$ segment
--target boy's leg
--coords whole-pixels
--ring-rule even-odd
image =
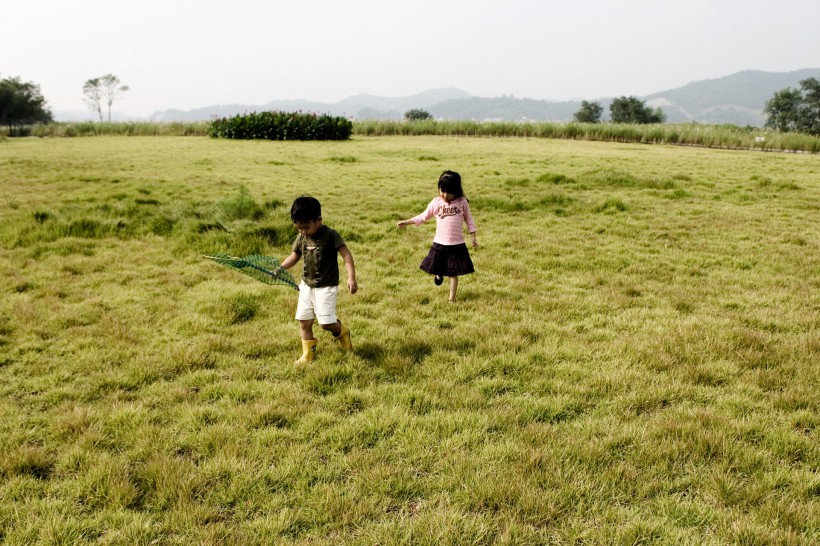
[[[337,320],[337,322],[329,325],[321,325],[324,329],[331,332],[334,336],[334,341],[338,341],[343,348],[349,351],[353,349],[350,332],[348,327]]]
[[[313,339],[307,340],[303,339],[302,342],[303,353],[299,359],[294,362],[295,365],[304,364],[311,362],[315,359],[316,351],[316,347],[319,340]]]
[[[322,324],[320,325],[323,329],[332,333],[335,338],[341,333],[342,329],[341,323],[338,319],[335,323],[329,324]]]
[[[300,358],[295,361],[295,365],[304,364],[315,360],[316,348],[318,341],[313,336],[312,326],[313,324],[313,319],[308,320],[300,320],[300,337],[301,337],[303,353]]]
[[[297,306],[296,317],[300,324],[300,336],[302,343],[303,353],[300,358],[295,361],[295,364],[304,364],[313,361],[315,358],[317,341],[313,335],[313,330],[314,314],[312,296],[312,290],[305,285],[300,285],[300,292],[299,301]]]
[[[300,336],[302,340],[310,340],[315,339],[313,333],[313,325],[314,319],[308,320],[300,320]]]
[[[450,285],[449,302],[456,302],[456,296],[458,285],[458,276],[450,276]]]
[[[350,340],[350,330],[338,320],[336,313],[336,307],[338,292],[338,286],[316,289],[315,311],[317,319],[321,328],[332,333],[334,337],[334,341],[338,341],[347,350],[352,350],[352,344]]]

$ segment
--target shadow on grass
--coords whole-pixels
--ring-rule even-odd
[[[415,363],[419,363],[433,352],[433,348],[431,344],[422,341],[414,340],[409,340],[399,344],[395,349],[389,350],[381,345],[373,343],[365,343],[359,344],[356,348],[356,354],[364,360],[376,365],[382,364],[388,359],[392,357],[399,357],[406,358]]]
[[[310,392],[320,395],[325,396],[335,392],[338,388],[347,383],[351,380],[352,374],[349,370],[323,365],[317,364],[309,370],[306,375],[307,387]]]
[[[395,379],[411,375],[427,356],[433,353],[433,346],[423,341],[415,340],[401,341],[397,346],[384,346],[372,343],[364,343],[357,346],[356,351],[357,355],[376,369],[388,379]]]

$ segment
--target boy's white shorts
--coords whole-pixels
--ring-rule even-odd
[[[302,281],[299,286],[300,291],[297,308],[295,316],[295,320],[311,320],[316,319],[320,325],[333,324],[337,322],[336,310],[338,290],[338,286],[331,286],[311,288]]]

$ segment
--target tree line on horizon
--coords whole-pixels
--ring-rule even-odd
[[[632,96],[628,97],[624,96],[613,100],[610,106],[610,122],[615,123],[636,124],[663,123],[667,119],[660,108],[652,109],[636,97]],[[591,102],[583,100],[580,108],[573,116],[574,121],[581,123],[598,123],[602,121],[603,108],[599,102]],[[417,121],[432,120],[433,116],[425,109],[415,108],[405,112],[404,117],[405,121]]]
[[[666,121],[666,116],[660,108],[653,109],[635,96],[622,96],[614,99],[609,106],[611,123],[636,124],[643,124],[662,123]],[[603,108],[598,102],[591,102],[583,100],[579,109],[573,116],[574,121],[581,123],[601,123]]]
[[[0,127],[8,127],[9,136],[23,136],[27,134],[26,127],[33,125],[53,122],[53,114],[47,106],[47,102],[41,91],[40,86],[32,82],[23,82],[20,77],[11,77],[0,80]],[[103,104],[107,104],[107,120],[111,122],[111,109],[114,101],[130,88],[122,84],[117,75],[107,74],[100,77],[88,79],[84,84],[82,90],[87,106],[98,115],[100,123],[104,121],[103,112]]]
[[[816,136],[820,134],[820,80],[812,77],[801,81],[798,89],[789,87],[776,92],[766,104],[763,112],[767,117],[765,127],[781,132],[797,132]],[[7,127],[9,136],[23,136],[28,134],[27,127],[38,124],[47,124],[55,121],[38,84],[25,82],[19,77],[8,77],[0,80],[0,127]],[[107,105],[107,116],[110,123],[113,102],[129,89],[128,85],[123,85],[118,77],[111,73],[87,80],[82,87],[85,103],[97,116],[100,122],[104,121],[103,104]],[[648,124],[665,123],[666,117],[661,108],[652,109],[635,96],[623,96],[613,99],[609,107],[609,122],[617,124]],[[573,114],[573,120],[579,123],[602,123],[603,108],[599,102],[583,100],[578,111]],[[415,108],[404,113],[405,120],[416,121],[432,119],[432,115],[424,109]]]
[[[800,89],[789,87],[776,92],[766,104],[764,111],[767,117],[766,127],[782,132],[797,132],[820,136],[820,80],[812,77],[800,81]],[[664,123],[665,117],[660,107],[653,110],[635,97],[619,97],[610,104],[610,120],[614,123],[630,123],[635,124]],[[602,105],[596,102],[582,101],[580,109],[573,115],[575,121],[585,123],[600,123],[603,111]]]

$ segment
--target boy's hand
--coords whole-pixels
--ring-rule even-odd
[[[356,280],[348,280],[348,289],[351,294],[355,294],[358,290],[358,286]]]

